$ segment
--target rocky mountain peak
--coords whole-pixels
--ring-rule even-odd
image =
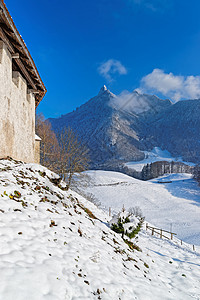
[[[99,95],[100,95],[107,91],[109,92],[109,91],[106,86],[107,85],[103,85],[100,90],[98,94]]]

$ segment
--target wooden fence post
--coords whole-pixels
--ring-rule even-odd
[[[171,240],[173,240],[173,233],[171,233]]]
[[[162,229],[160,229],[160,237],[162,240]]]
[[[182,239],[181,241],[181,246],[182,244]]]
[[[146,223],[146,231],[148,228],[148,223]]]
[[[111,216],[111,207],[109,207],[109,216]]]
[[[154,228],[152,228],[152,235],[154,235]]]
[[[195,251],[195,246],[193,244],[193,251]]]

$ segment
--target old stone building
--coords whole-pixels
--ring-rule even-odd
[[[46,93],[46,89],[41,79],[37,69],[31,56],[11,17],[7,9],[3,0],[0,0],[0,159],[9,156],[14,159],[21,160],[25,162],[38,162],[39,158],[37,151],[40,142],[37,136],[35,139],[35,109]]]

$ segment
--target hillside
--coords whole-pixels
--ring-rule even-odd
[[[178,238],[188,243],[200,245],[200,222],[199,218],[200,212],[200,188],[195,180],[193,180],[191,174],[169,174],[151,181],[142,181],[117,172],[105,171],[89,171],[85,173],[85,180],[81,177],[78,187],[80,191],[93,197],[99,205],[107,211],[111,207],[112,211],[115,212],[119,211],[123,205],[127,208],[139,206],[148,221],[160,228],[168,230],[172,227],[174,232],[177,233]],[[163,181],[162,185],[158,181]]]
[[[142,230],[139,235],[134,241],[142,250],[142,252],[130,249],[124,242],[119,235],[110,230],[108,226],[108,215],[91,203],[72,191],[65,191],[65,184],[58,181],[58,176],[43,167],[33,164],[28,164],[7,160],[0,160],[0,192],[1,196],[0,207],[0,266],[1,270],[0,277],[0,299],[7,300],[13,299],[20,300],[53,300],[100,299],[104,300],[151,299],[191,299],[200,297],[199,283],[200,271],[197,262],[199,250],[198,246],[195,252],[191,251],[188,245],[180,247],[176,242],[172,243],[166,240],[161,240]]]

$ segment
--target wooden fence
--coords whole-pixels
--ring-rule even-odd
[[[162,238],[164,237],[164,238],[173,240],[173,236],[177,234],[169,231],[167,231],[159,228],[153,227],[148,225],[148,223],[146,223],[146,230],[149,229],[152,231],[152,235],[156,234],[155,233],[159,235],[161,239]],[[165,235],[164,233],[168,233],[170,236],[170,237]]]
[[[158,228],[154,227],[148,225],[148,223],[146,223],[146,230],[150,229],[152,231],[152,235],[157,234],[159,235],[161,239],[164,238],[173,240],[173,236],[178,234],[168,231]],[[195,247],[196,246],[192,245],[193,249],[193,251],[195,251]],[[170,236],[167,236],[164,234],[162,233],[166,233]],[[181,241],[181,245],[183,244],[182,240],[179,241]]]

